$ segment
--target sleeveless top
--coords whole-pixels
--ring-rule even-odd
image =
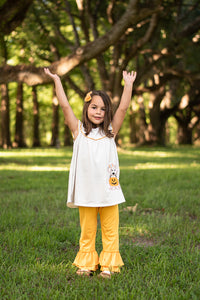
[[[117,150],[114,138],[109,138],[104,134],[100,128],[93,128],[91,132],[86,136],[83,124],[79,121],[78,125],[79,127],[79,132],[77,137],[74,142],[73,148],[73,152],[70,169],[68,188],[68,193],[67,206],[73,208],[80,206],[89,207],[104,207],[119,204],[125,202],[125,200],[119,181],[119,164]]]

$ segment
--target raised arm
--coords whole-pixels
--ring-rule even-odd
[[[51,73],[49,69],[48,68],[44,68],[44,72],[52,78],[54,82],[55,86],[56,94],[60,105],[64,114],[65,119],[65,123],[70,129],[75,138],[76,137],[78,132],[78,126],[77,119],[74,114],[72,109],[68,101],[61,82],[60,77],[56,74]]]
[[[133,71],[129,73],[127,71],[123,71],[124,87],[119,106],[117,109],[112,121],[113,131],[115,135],[117,134],[123,122],[128,108],[130,104],[132,94],[132,90],[133,84],[136,78],[136,72],[133,72]]]

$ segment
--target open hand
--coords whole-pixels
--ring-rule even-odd
[[[54,74],[50,72],[49,68],[44,68],[44,72],[54,80],[58,79],[60,77],[56,74]]]
[[[129,84],[133,84],[136,78],[137,73],[133,71],[129,72],[125,71],[123,71],[123,78],[125,82],[125,83]]]

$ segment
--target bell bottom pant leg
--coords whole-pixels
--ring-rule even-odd
[[[120,267],[124,265],[123,261],[119,252],[119,214],[118,205],[113,205],[115,206],[103,207],[99,208],[99,211],[101,223],[102,236],[103,250],[100,255],[99,263],[100,263],[102,272],[103,270],[109,270],[113,272],[120,272]]]
[[[97,220],[98,208],[94,207],[79,207],[79,212],[81,231],[80,241],[79,242],[80,248],[73,263],[73,265],[74,265],[81,269],[86,269],[94,271],[98,268],[99,260],[98,255],[95,249],[95,245],[97,226]]]

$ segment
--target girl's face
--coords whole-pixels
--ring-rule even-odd
[[[87,113],[88,115],[88,119],[94,124],[98,126],[99,125],[104,121],[105,111],[106,109],[103,101],[101,97],[97,95],[94,95],[92,98],[91,103],[89,105]]]

